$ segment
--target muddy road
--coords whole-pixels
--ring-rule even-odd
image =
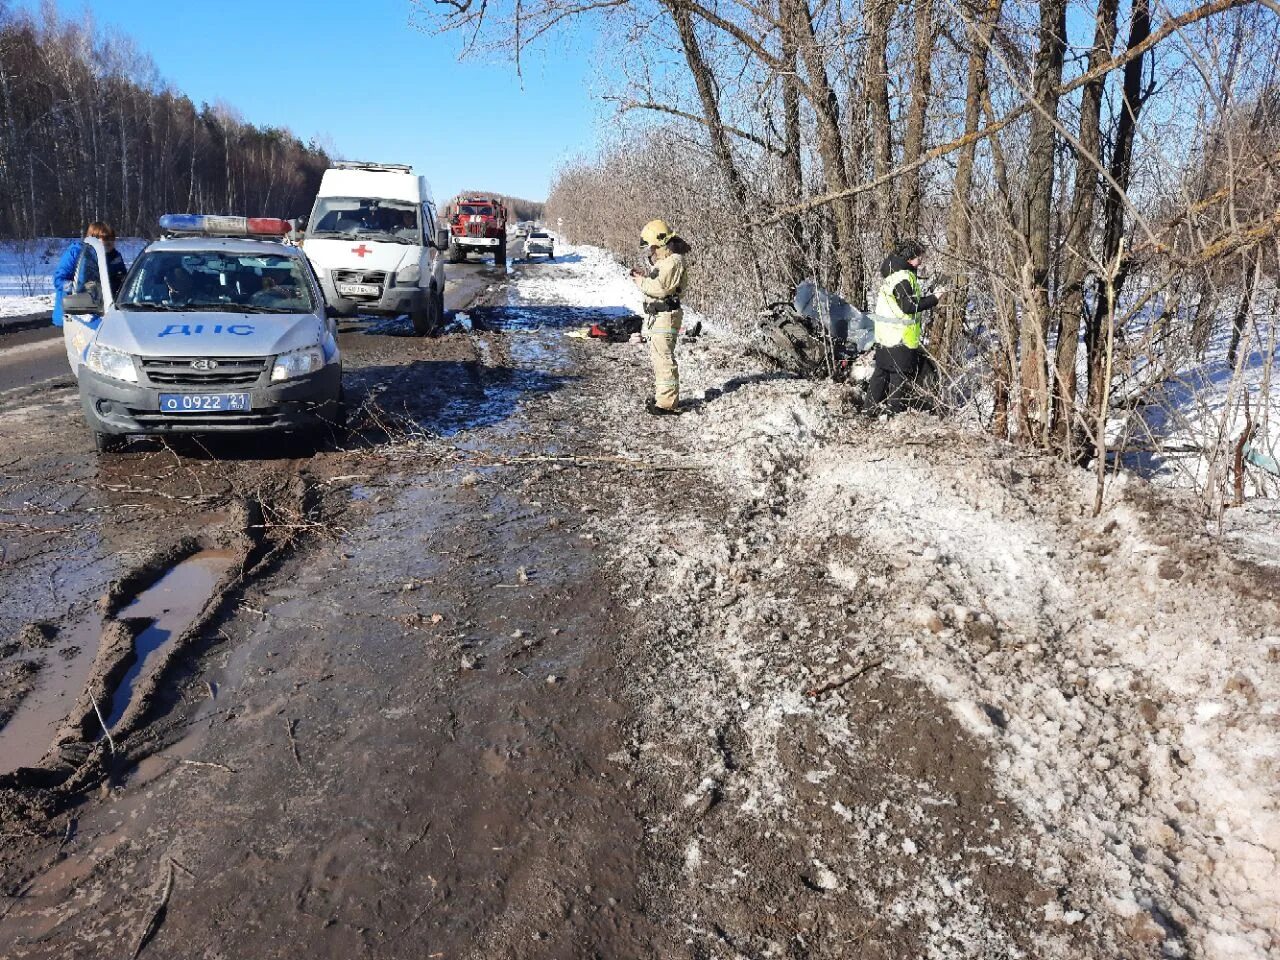
[[[224,956],[462,955],[488,942],[484,955],[590,955],[589,944],[614,944],[610,955],[651,955],[649,930],[637,906],[642,824],[623,801],[625,775],[606,759],[622,749],[623,707],[598,692],[621,687],[611,645],[625,630],[580,527],[586,515],[550,473],[540,486],[526,464],[579,444],[555,397],[579,377],[562,329],[591,321],[590,313],[551,306],[508,307],[506,277],[478,264],[452,269],[450,332],[432,341],[408,336],[407,321],[351,324],[342,333],[351,434],[333,450],[293,450],[287,441],[142,442],[101,461],[92,453],[68,383],[8,392],[0,420],[10,454],[4,461],[3,740],[0,954],[94,958],[123,937],[154,955],[191,956],[215,948]],[[168,886],[161,936],[147,935],[158,895]],[[195,899],[174,895],[198,875]],[[131,891],[103,911],[100,897]]]
[[[1280,632],[1272,582],[1229,559],[1178,513],[1161,527],[1136,498],[1117,500],[1112,518],[1084,519],[1082,492],[1050,462],[984,445],[923,419],[864,425],[841,387],[785,378],[709,338],[680,345],[689,415],[655,419],[642,413],[650,382],[645,347],[582,341],[563,334],[631,310],[616,264],[584,250],[494,273],[477,264],[452,271],[471,286],[450,292],[456,323],[439,339],[419,340],[396,322],[344,329],[350,434],[319,452],[270,441],[139,445],[99,461],[65,383],[5,393],[0,624],[0,954],[7,958],[666,958],[1212,958],[1205,923],[1270,957],[1262,867],[1243,873],[1230,821],[1198,788],[1162,651],[1214,629],[1194,683],[1224,683],[1211,658]],[[1274,694],[1274,657],[1247,683],[1231,677],[1221,713],[1235,733],[1268,722],[1246,706]],[[913,509],[904,517],[885,477],[909,477]],[[1151,643],[1150,668],[1134,659],[1141,635]],[[1197,756],[1225,777],[1204,738]]]

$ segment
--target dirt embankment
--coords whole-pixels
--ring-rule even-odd
[[[684,792],[684,807],[662,823],[661,835],[684,852],[676,895],[712,955],[1271,957],[1280,950],[1274,911],[1280,824],[1273,791],[1278,740],[1268,714],[1280,700],[1280,619],[1272,572],[1235,559],[1206,531],[1191,503],[1120,476],[1111,484],[1102,516],[1091,517],[1092,477],[920,416],[879,423],[856,416],[842,387],[774,379],[762,370],[716,397],[740,359],[710,345],[685,365],[686,383],[714,394],[698,414],[667,423],[663,459],[683,471],[638,492],[642,509],[600,529],[617,531],[615,567],[651,639],[636,660],[645,731],[633,746],[633,761],[660,793]]]

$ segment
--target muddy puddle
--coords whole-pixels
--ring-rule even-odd
[[[134,643],[135,660],[115,690],[106,724],[113,728],[127,710],[138,680],[147,676],[167,652],[171,642],[191,624],[212,595],[216,584],[239,557],[233,550],[205,550],[187,558],[175,566],[119,613],[119,619],[143,619],[151,622],[136,637]]]
[[[21,702],[15,713],[0,730],[0,775],[38,764],[51,745],[57,728],[71,710],[90,676],[99,645],[103,626],[100,615],[94,613],[57,637],[57,650],[45,658],[35,678],[35,687]]]
[[[37,765],[52,746],[58,730],[93,677],[94,665],[110,622],[94,612],[59,634],[39,665],[33,688],[22,700],[11,718],[0,730],[0,775]],[[156,664],[164,659],[173,641],[194,621],[209,600],[221,578],[240,556],[233,550],[205,550],[193,554],[173,566],[120,611],[115,620],[139,620],[147,622],[133,640],[134,660],[113,692],[109,712],[101,705],[108,728],[114,727],[127,710],[139,681],[149,676]]]

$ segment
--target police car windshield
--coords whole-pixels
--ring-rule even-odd
[[[248,313],[312,313],[316,306],[303,268],[298,258],[273,254],[234,253],[222,251],[187,251],[157,250],[144,253],[136,263],[116,306],[126,310],[198,311]]]
[[[318,199],[310,223],[308,238],[358,238],[417,245],[422,242],[417,205],[408,202],[372,199],[323,197]]]

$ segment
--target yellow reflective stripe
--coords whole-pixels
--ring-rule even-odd
[[[888,346],[895,346],[899,344],[904,344],[912,348],[916,348],[920,345],[922,334],[922,326],[919,322],[911,323],[900,323],[888,321],[878,317],[875,320],[875,339],[877,344]]]
[[[895,346],[902,342],[905,328],[903,324],[892,323],[876,316],[874,327],[875,340],[877,344],[888,346]]]

